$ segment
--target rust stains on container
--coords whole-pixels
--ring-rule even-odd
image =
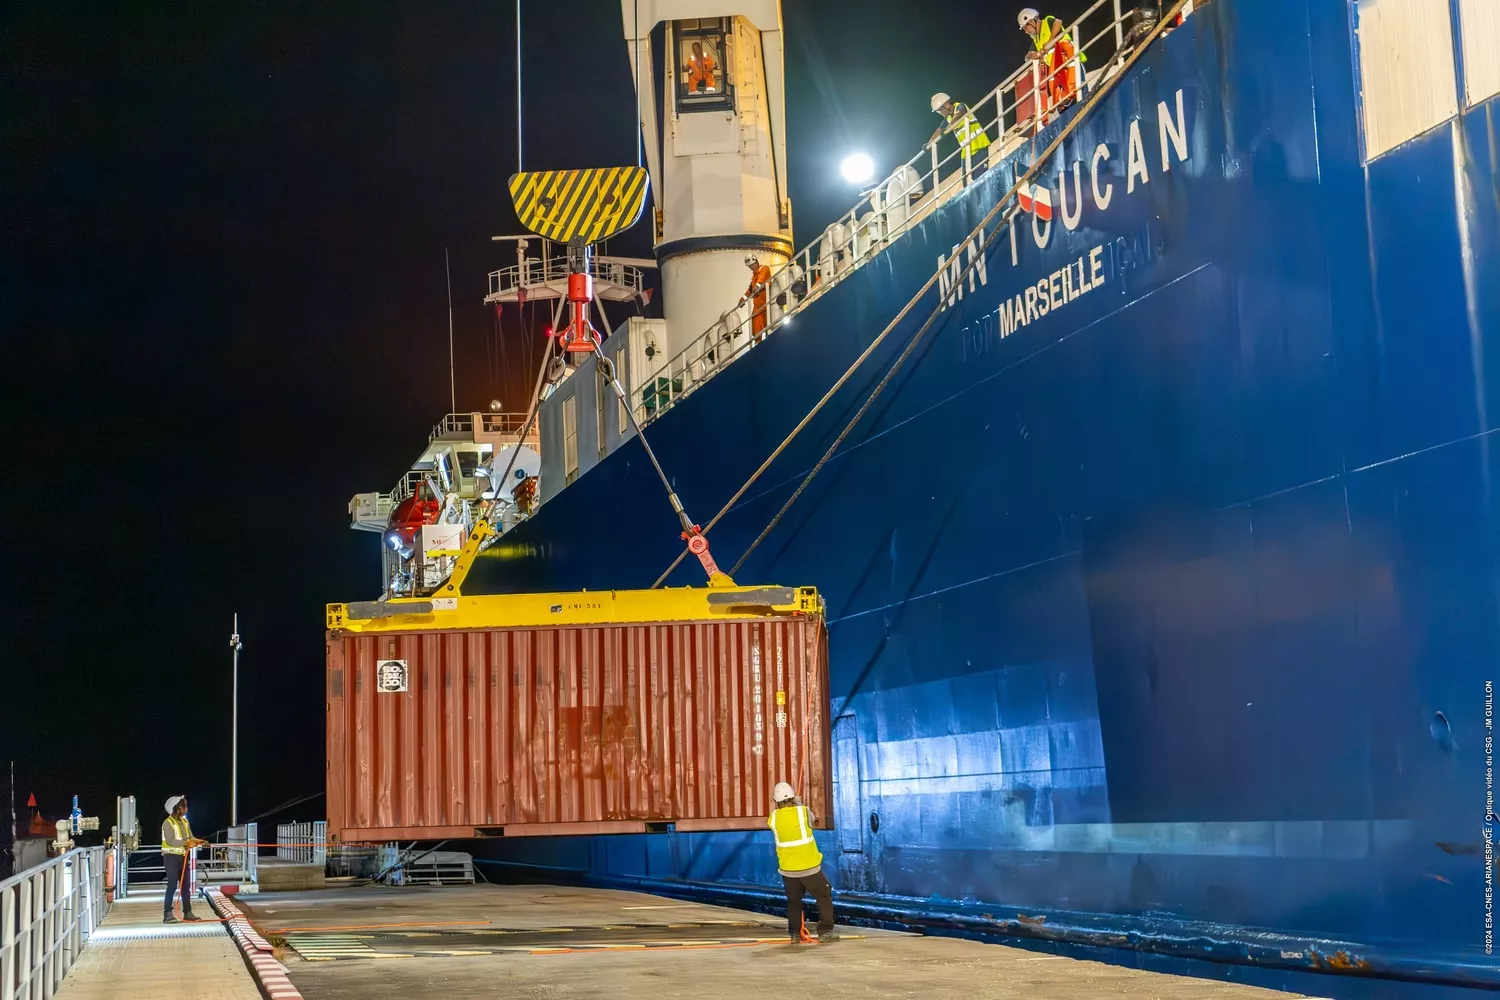
[[[413,631],[375,634],[329,634],[327,645],[327,790],[330,833],[346,841],[641,832],[672,824],[681,830],[763,829],[776,781],[791,781],[824,827],[832,825],[826,630],[821,614],[758,620],[658,622],[649,624]]]

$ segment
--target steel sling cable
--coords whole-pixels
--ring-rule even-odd
[[[551,357],[552,340],[549,338],[543,350],[541,364],[539,365],[531,403],[526,420],[519,435],[516,446],[512,449],[510,459],[503,474],[492,485],[496,492],[496,502],[498,502],[501,484],[507,483],[526,437],[539,413],[540,396],[545,374]]]
[[[1028,169],[970,234],[963,246],[983,236],[983,232],[1032,179],[1072,132],[1080,125],[1094,105],[1110,92],[1139,57],[1162,32],[1189,0],[1177,0],[1170,12],[1161,19],[1136,47],[1114,75],[1103,82]],[[944,270],[940,268],[918,291],[840,378],[703,529],[704,534],[726,514],[811,421],[822,408],[937,282]],[[731,569],[731,575],[739,569],[748,556],[766,537],[825,464],[929,329],[942,310],[941,300],[869,398],[804,479],[792,496]],[[969,277],[998,235],[998,229],[984,239],[979,253],[972,258],[954,281],[955,287]],[[653,585],[653,589],[661,585],[686,555],[684,550]]]

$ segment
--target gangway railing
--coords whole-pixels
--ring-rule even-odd
[[[77,848],[43,864],[0,882],[0,1000],[44,1000],[55,992],[109,909],[105,891],[106,847]]]
[[[1076,54],[1050,71],[1041,59],[1029,59],[968,109],[991,142],[980,164],[962,147],[941,157],[942,138],[926,144],[806,247],[773,272],[763,307],[746,302],[725,312],[720,320],[639,383],[632,404],[642,425],[648,425],[766,337],[790,323],[800,310],[876,257],[884,249],[966,188],[976,171],[1004,162],[1034,146],[1037,135],[1067,108],[1050,94],[1071,70],[1076,85],[1069,104],[1080,103],[1089,90],[1116,74],[1135,44],[1152,23],[1141,9],[1122,9],[1122,0],[1097,0],[1067,26]]]

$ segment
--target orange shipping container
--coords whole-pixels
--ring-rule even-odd
[[[774,783],[790,780],[825,828],[832,825],[826,630],[822,614],[752,620],[656,622],[646,624],[516,628],[404,630],[372,634],[329,633],[327,645],[327,802],[330,834],[347,841],[642,832],[674,824],[677,831],[764,829]]]

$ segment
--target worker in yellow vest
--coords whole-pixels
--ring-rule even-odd
[[[972,182],[987,171],[990,141],[985,130],[966,105],[955,101],[946,93],[940,92],[932,96],[931,105],[933,111],[943,117],[944,122],[934,133],[929,142],[936,142],[944,132],[954,133],[965,162],[968,180]]]
[[[1040,60],[1046,69],[1045,78],[1037,96],[1039,111],[1062,110],[1076,98],[1079,65],[1087,61],[1086,55],[1077,52],[1070,35],[1061,21],[1052,15],[1042,16],[1035,8],[1024,8],[1018,15],[1018,23],[1021,29],[1030,36],[1034,47],[1028,58]],[[1077,63],[1072,62],[1077,55]]]
[[[172,911],[174,895],[181,887],[182,920],[188,922],[201,921],[191,910],[191,887],[186,884],[187,854],[194,848],[206,845],[206,841],[194,837],[187,819],[187,798],[182,795],[174,795],[164,802],[168,815],[162,825],[162,841],[161,848],[165,872],[164,922],[169,924],[178,922]]]
[[[838,935],[835,930],[831,885],[821,870],[822,857],[813,837],[813,814],[797,797],[794,789],[786,781],[774,785],[773,796],[775,807],[768,822],[775,839],[779,873],[783,879],[787,900],[788,933],[792,945],[801,943],[802,915],[804,894],[810,894],[817,901],[819,917],[817,927],[819,943],[838,941]]]

